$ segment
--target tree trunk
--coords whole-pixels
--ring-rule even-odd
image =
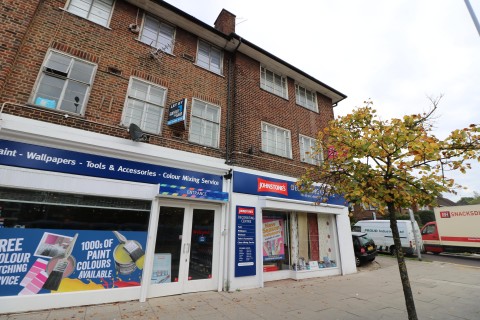
[[[418,320],[414,301],[409,279],[403,251],[401,246],[401,242],[396,219],[395,210],[393,204],[388,204],[388,209],[390,220],[390,225],[394,242],[397,259],[401,281],[403,289],[408,316],[408,320]]]

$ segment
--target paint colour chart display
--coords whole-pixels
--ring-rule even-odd
[[[256,274],[256,252],[255,247],[256,243],[255,232],[255,208],[251,207],[237,206],[236,211],[236,239],[235,262],[235,277],[252,276]]]

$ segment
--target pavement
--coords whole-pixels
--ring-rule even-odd
[[[266,283],[264,288],[251,289],[232,292],[203,292],[148,299],[145,303],[134,301],[39,311],[26,313],[0,315],[0,320],[58,320],[62,319],[101,320],[140,319],[144,320],[163,319],[196,320],[237,319],[242,320],[273,319],[325,319],[330,320],[371,319],[408,319],[402,287],[396,261],[393,257],[380,255],[370,264],[360,267],[358,273],[346,276],[327,277],[297,281],[291,280],[284,280]],[[424,262],[408,258],[407,267],[416,307],[418,319],[473,320],[480,320],[480,268],[441,262]]]

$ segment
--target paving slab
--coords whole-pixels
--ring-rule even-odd
[[[12,314],[0,314],[0,320],[119,320],[130,319],[153,320],[157,319],[168,320],[234,320],[331,319],[347,320],[382,319],[393,320],[408,319],[396,260],[388,256],[380,256],[371,264],[360,268],[358,273],[351,275],[302,280],[284,280],[266,283],[264,288],[251,289],[232,292],[207,292],[152,298],[143,303],[135,301]],[[468,267],[445,263],[407,260],[408,273],[419,319],[452,320],[480,320],[480,268]]]

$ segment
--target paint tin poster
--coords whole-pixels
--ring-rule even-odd
[[[143,269],[144,256],[147,233],[135,231],[104,231],[82,230],[38,229],[2,228],[0,232],[0,296],[29,295],[90,290],[99,290],[135,286],[139,286]]]
[[[284,244],[284,240],[283,219],[272,219],[264,218],[262,230],[263,234],[263,257],[264,261],[270,261],[283,260],[285,256]]]

